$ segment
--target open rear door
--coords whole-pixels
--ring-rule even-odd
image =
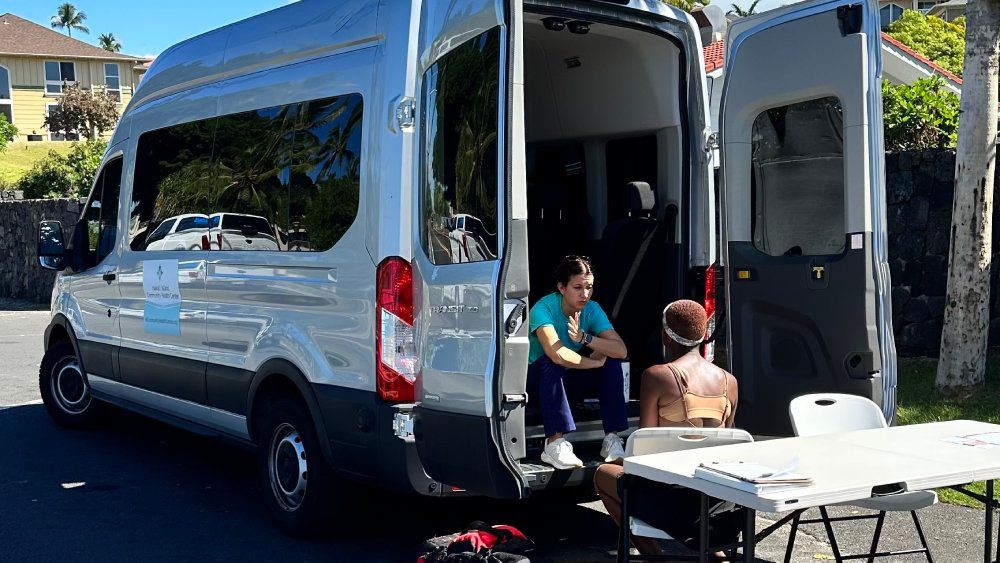
[[[818,392],[840,392],[865,396],[880,404],[890,421],[895,407],[895,351],[892,337],[886,245],[880,76],[881,72],[879,17],[874,1],[831,0],[806,2],[735,22],[730,29],[721,115],[727,280],[731,369],[741,384],[736,424],[756,434],[790,435],[788,402],[797,395]]]
[[[526,317],[527,281],[526,206],[524,186],[523,84],[520,54],[521,0],[423,1],[419,35],[417,161],[413,247],[416,332],[419,362],[413,432],[422,464],[431,477],[453,487],[501,498],[519,498],[526,490],[516,460],[524,457],[524,415],[528,344]]]

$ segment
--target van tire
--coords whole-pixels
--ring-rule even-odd
[[[40,366],[39,375],[39,390],[45,407],[50,416],[61,426],[69,428],[78,428],[90,426],[100,417],[101,404],[92,397],[89,384],[85,372],[73,346],[69,341],[61,340],[52,344],[45,353]]]
[[[290,535],[305,536],[317,534],[329,520],[335,508],[333,494],[336,487],[336,476],[324,457],[314,426],[304,403],[290,398],[278,398],[261,413],[258,450],[259,471],[269,512],[279,528]]]

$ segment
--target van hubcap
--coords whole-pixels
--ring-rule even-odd
[[[55,366],[50,382],[52,394],[61,409],[70,414],[78,414],[86,410],[90,402],[90,391],[79,363],[75,358],[66,358]]]
[[[275,430],[270,441],[269,456],[269,479],[274,497],[283,508],[288,511],[294,511],[302,504],[305,495],[308,476],[308,469],[306,451],[300,435],[293,426],[287,423],[282,423]]]

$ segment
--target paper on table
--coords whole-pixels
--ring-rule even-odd
[[[743,481],[759,485],[780,484],[808,484],[813,481],[810,477],[796,473],[792,471],[797,465],[797,458],[795,458],[782,469],[777,469],[757,463],[736,461],[728,462],[713,462],[700,464],[699,469],[705,470],[717,473]]]
[[[1000,445],[1000,433],[989,433],[985,434],[976,434],[964,436],[955,436],[942,438],[942,441],[972,447],[987,449],[991,448],[995,445]]]

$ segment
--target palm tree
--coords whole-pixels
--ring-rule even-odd
[[[754,0],[750,6],[745,10],[736,4],[732,4],[732,10],[729,11],[728,14],[733,14],[739,17],[747,17],[757,14],[756,8],[760,0]]]
[[[103,49],[112,52],[120,52],[122,48],[121,43],[116,39],[112,33],[107,33],[99,36],[99,46]]]
[[[89,34],[89,28],[83,25],[83,22],[87,17],[85,13],[77,10],[73,4],[67,2],[59,6],[57,10],[57,14],[51,18],[51,28],[65,28],[70,38],[73,28]]]

